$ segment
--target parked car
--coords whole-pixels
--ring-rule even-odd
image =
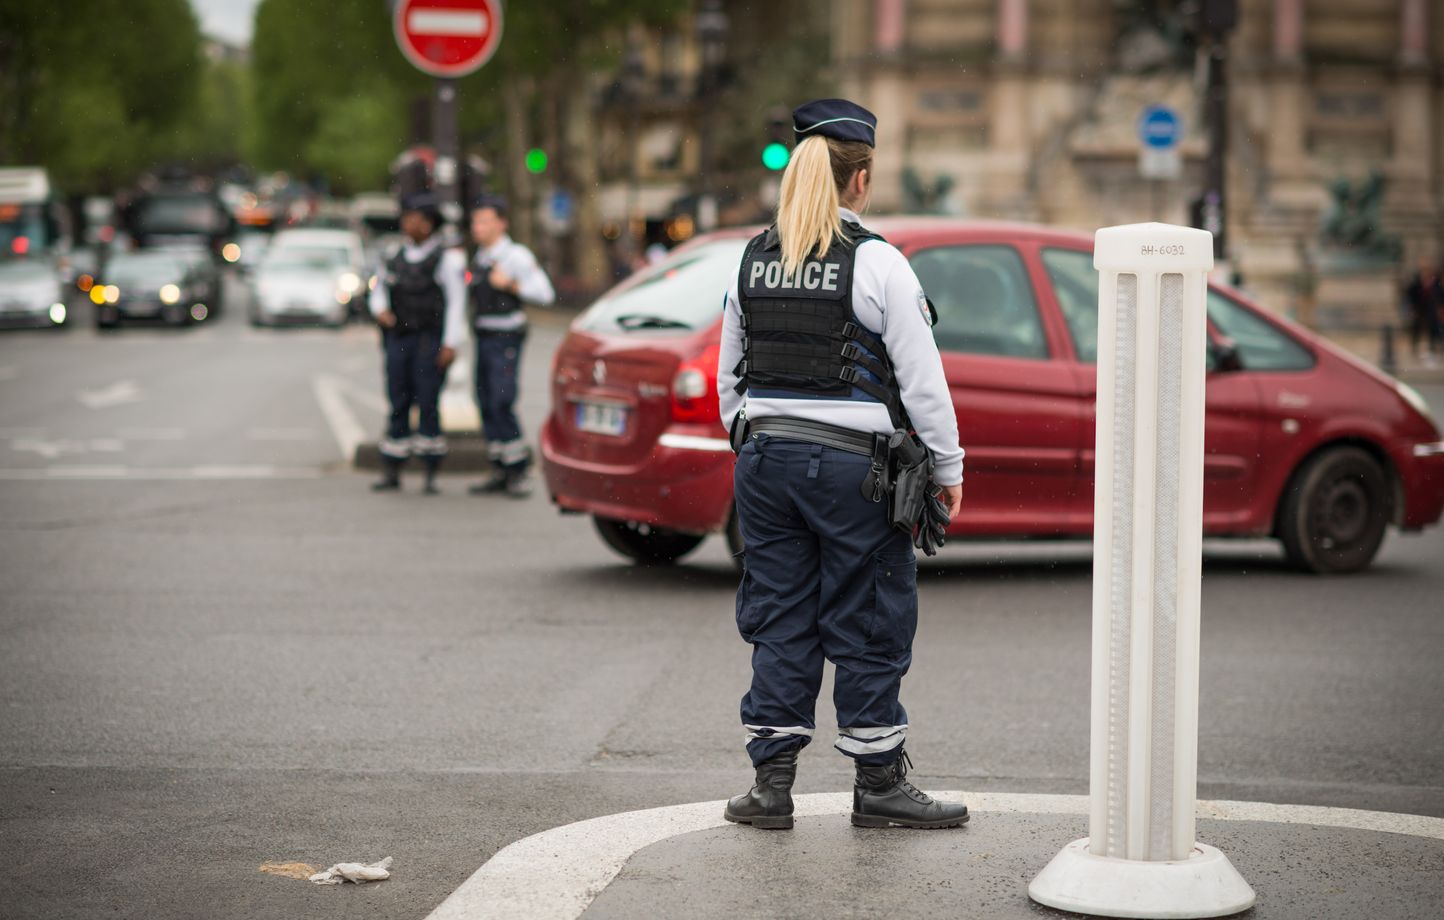
[[[203,320],[209,312],[201,297],[206,293],[206,281],[196,270],[191,257],[173,250],[137,250],[113,254],[89,290],[89,296],[96,306],[96,324],[102,328],[114,327],[123,319],[159,319],[170,325],[186,325],[192,320]]]
[[[1208,294],[1210,348],[1206,403],[1204,530],[1209,536],[1278,538],[1289,560],[1312,572],[1347,572],[1364,568],[1374,558],[1389,522],[1406,532],[1436,524],[1444,510],[1444,439],[1418,393],[1304,329],[1266,311],[1235,291],[1215,285]],[[1092,532],[1098,284],[1088,235],[1036,226],[923,218],[890,218],[868,222],[905,253],[939,311],[938,339],[966,453],[963,509],[948,531],[957,537],[1090,537]],[[726,533],[735,553],[741,548],[732,505],[732,456],[718,417],[716,381],[722,298],[751,230],[731,230],[702,236],[612,289],[576,320],[553,360],[551,411],[541,431],[542,468],[552,500],[563,510],[591,515],[604,541],[626,556],[645,562],[667,562],[688,553],[709,533]]]

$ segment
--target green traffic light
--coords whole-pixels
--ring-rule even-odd
[[[789,161],[790,157],[790,152],[786,146],[779,142],[772,142],[764,147],[761,156],[762,162],[767,169],[775,171],[784,169]]]
[[[532,148],[525,154],[525,166],[528,171],[534,174],[539,174],[545,172],[548,162],[548,158],[546,152],[538,148]]]

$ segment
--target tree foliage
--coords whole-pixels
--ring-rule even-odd
[[[69,0],[65,3],[0,0],[0,163],[45,165],[59,184],[70,191],[101,190],[130,181],[139,172],[159,162],[193,160],[200,156],[235,156],[237,144],[224,151],[214,128],[218,123],[238,143],[239,127],[225,128],[224,118],[237,116],[236,110],[206,109],[210,66],[203,56],[199,26],[187,0]],[[212,131],[200,127],[209,113]]]
[[[428,119],[433,80],[415,69],[395,46],[388,5],[380,0],[343,0],[325,4],[307,0],[263,0],[258,8],[252,49],[258,166],[324,175],[352,189],[382,186],[388,162],[411,142],[429,140]],[[460,135],[464,145],[479,146],[493,160],[507,156],[502,95],[523,83],[529,87],[543,79],[575,93],[581,89],[578,75],[620,54],[617,38],[629,21],[658,21],[687,8],[686,0],[572,0],[566,3],[506,3],[503,37],[495,58],[479,71],[457,81]]]

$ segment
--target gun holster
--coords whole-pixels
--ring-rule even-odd
[[[748,433],[748,425],[744,409],[740,410],[734,417],[729,432],[729,443],[734,455],[738,454],[747,441]]]
[[[915,435],[900,429],[893,433],[888,443],[892,460],[892,489],[889,515],[892,526],[909,534],[914,534],[923,518],[928,486],[932,478],[933,464],[931,454]]]

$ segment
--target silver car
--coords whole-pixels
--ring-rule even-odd
[[[366,294],[364,260],[359,236],[349,230],[298,229],[279,232],[253,274],[251,321],[257,325],[292,323],[325,323],[338,326],[344,324],[354,308],[360,305]]]
[[[53,262],[45,259],[16,258],[0,260],[0,327],[44,327],[61,326],[66,322],[67,314],[63,285]]]

